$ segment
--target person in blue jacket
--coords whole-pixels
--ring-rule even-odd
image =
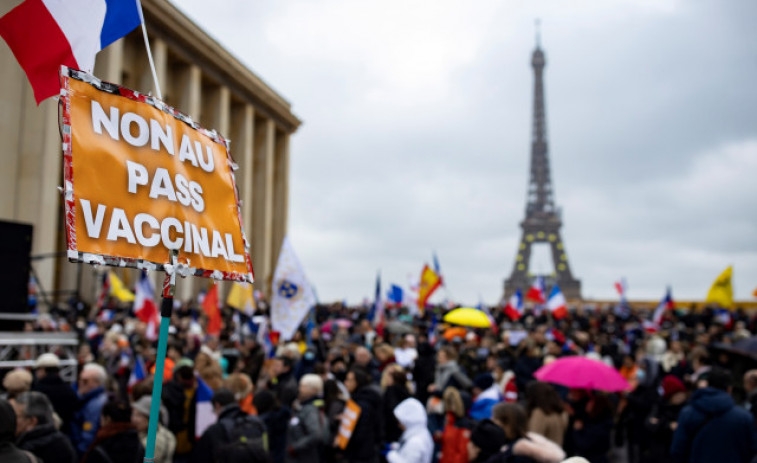
[[[104,385],[108,376],[104,368],[98,364],[88,363],[83,368],[78,381],[78,393],[80,401],[79,409],[75,412],[72,424],[72,441],[79,455],[83,456],[93,441],[100,427],[100,418],[103,407],[107,401],[107,396]]]
[[[671,447],[671,455],[674,461],[690,463],[723,462],[735,463],[750,462],[757,452],[757,429],[750,413],[736,405],[728,392],[731,381],[731,374],[724,369],[713,367],[707,375],[697,383],[699,387],[693,394],[689,404],[681,411]]]

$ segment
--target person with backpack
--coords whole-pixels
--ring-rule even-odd
[[[207,428],[194,448],[190,459],[190,463],[199,463],[226,462],[223,455],[228,453],[225,448],[234,446],[259,445],[267,450],[267,432],[264,422],[257,417],[246,413],[242,411],[233,393],[227,389],[221,388],[216,390],[211,401],[218,419],[216,423]]]
[[[287,433],[287,450],[286,463],[321,463],[323,450],[328,440],[329,434],[328,421],[324,412],[323,389],[323,382],[320,376],[313,374],[304,374],[299,383],[299,394],[298,398],[299,408],[289,422]]]

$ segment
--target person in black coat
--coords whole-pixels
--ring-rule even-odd
[[[255,394],[253,400],[253,404],[258,412],[258,417],[265,423],[268,433],[269,449],[271,457],[274,463],[285,463],[287,441],[286,438],[288,425],[291,415],[290,410],[281,407],[275,395],[271,391],[263,390]]]
[[[46,395],[52,405],[54,412],[58,415],[62,422],[60,429],[65,433],[70,433],[70,428],[72,420],[78,404],[78,397],[72,388],[60,377],[59,370],[60,361],[56,355],[51,353],[47,353],[41,355],[37,360],[35,365],[36,369],[36,382],[32,385],[32,390],[40,392]]]
[[[137,431],[131,422],[131,408],[127,402],[111,400],[103,406],[101,424],[94,441],[82,459],[81,463],[141,463],[144,458],[145,451],[142,445]]]
[[[168,412],[168,428],[176,437],[175,459],[182,460],[189,457],[195,441],[196,397],[196,383],[192,361],[188,359],[181,359],[175,367],[172,380],[163,385],[162,401]],[[186,395],[190,396],[188,401]]]
[[[273,377],[267,382],[267,389],[271,390],[276,396],[280,404],[286,408],[291,409],[294,401],[298,395],[298,385],[293,370],[294,364],[291,358],[284,356],[279,356],[274,358],[271,366]]]
[[[678,417],[686,402],[687,396],[686,388],[682,381],[672,375],[668,375],[662,381],[663,397],[653,405],[652,410],[645,423],[649,437],[642,450],[641,461],[648,463],[665,463],[673,460],[669,450],[672,443],[673,434],[677,426]]]
[[[0,399],[0,461],[4,463],[31,463],[35,457],[27,451],[19,449],[14,443],[17,426],[16,414],[10,403],[4,399]]]
[[[40,392],[33,391],[20,394],[13,402],[17,420],[17,445],[20,449],[29,451],[45,462],[74,463],[79,459],[68,437],[56,429],[53,419],[53,408],[48,398]]]
[[[436,354],[434,348],[427,342],[422,342],[417,346],[418,356],[415,361],[412,373],[416,386],[416,391],[415,396],[421,403],[426,404],[429,396],[428,387],[434,382],[436,365]]]
[[[403,432],[393,412],[394,410],[401,402],[410,397],[410,393],[407,384],[407,376],[404,370],[397,365],[395,365],[384,370],[382,374],[382,388],[384,388],[382,406],[382,418],[384,423],[383,438],[384,443],[398,442]]]
[[[608,455],[611,445],[611,432],[613,424],[612,404],[605,394],[595,392],[590,396],[583,413],[577,413],[578,418],[573,421],[572,426],[568,431],[570,439],[574,446],[575,455],[584,457],[592,463],[608,463]]]
[[[379,388],[371,384],[371,375],[360,367],[354,367],[346,374],[345,385],[351,395],[351,399],[360,407],[361,411],[351,437],[344,453],[348,463],[376,463],[383,427],[381,413],[382,401]]]
[[[217,415],[217,421],[206,429],[194,447],[191,455],[190,462],[197,463],[221,462],[221,455],[229,445],[234,443],[230,434],[232,427],[239,429],[243,426],[256,434],[252,435],[245,435],[245,441],[264,445],[267,439],[265,425],[259,417],[248,415],[241,409],[236,400],[234,395],[230,390],[221,388],[215,391],[212,400],[212,404]],[[248,426],[248,421],[253,424]]]

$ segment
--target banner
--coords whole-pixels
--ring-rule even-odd
[[[156,99],[122,87],[100,81],[91,75],[61,66],[61,99],[63,107],[64,195],[68,256],[71,261],[155,270],[166,270],[171,250],[178,250],[177,273],[182,276],[191,275],[249,282],[253,281],[252,266],[244,233],[233,171],[236,167],[228,152],[228,142],[214,131],[205,130],[190,118]]]
[[[346,449],[361,413],[361,408],[357,403],[350,399],[345,405],[336,439],[336,445],[342,450]]]

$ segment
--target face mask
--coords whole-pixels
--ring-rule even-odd
[[[643,382],[646,377],[646,372],[642,369],[638,369],[637,372],[637,379],[641,382]]]

